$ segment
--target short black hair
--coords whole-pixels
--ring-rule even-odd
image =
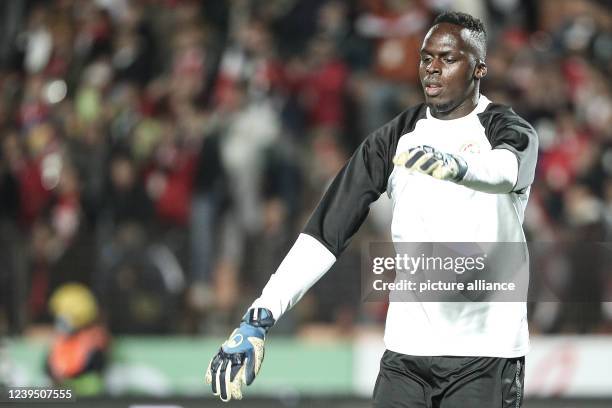
[[[434,19],[432,26],[442,23],[448,23],[460,26],[469,30],[475,46],[481,54],[482,59],[486,56],[487,46],[487,33],[484,25],[481,20],[469,14],[461,12],[448,11],[440,14]]]

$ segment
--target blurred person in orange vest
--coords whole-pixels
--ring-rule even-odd
[[[53,294],[49,303],[50,310],[55,319],[57,336],[46,358],[46,366],[47,372],[56,385],[72,389],[76,395],[84,396],[100,394],[103,390],[103,371],[109,350],[110,336],[103,324],[99,320],[99,314],[97,302],[93,294],[85,285],[78,283],[66,283],[58,288]]]

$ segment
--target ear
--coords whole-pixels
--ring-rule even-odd
[[[474,73],[474,77],[479,80],[485,77],[487,73],[487,67],[484,61],[478,61],[475,68]]]

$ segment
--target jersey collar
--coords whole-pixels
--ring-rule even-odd
[[[438,119],[432,116],[429,107],[426,108],[426,113],[427,119],[435,120],[443,122],[451,122],[464,119],[474,115],[477,115],[485,111],[486,107],[492,102],[485,96],[480,93],[478,103],[476,107],[468,114],[462,117],[456,119],[448,120],[444,120]]]

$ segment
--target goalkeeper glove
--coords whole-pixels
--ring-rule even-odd
[[[392,162],[397,166],[405,167],[410,170],[417,171],[431,176],[438,179],[458,182],[463,179],[467,171],[467,165],[464,159],[459,156],[441,152],[429,146],[419,146],[410,149],[395,156]]]
[[[210,362],[206,374],[206,383],[211,384],[213,394],[220,396],[221,400],[226,402],[233,398],[242,399],[242,384],[250,385],[257,375],[264,357],[264,347],[265,335],[275,322],[271,312],[267,309],[261,308],[252,308],[247,311],[243,318],[239,328],[235,329],[227,341],[223,343],[220,349]]]

